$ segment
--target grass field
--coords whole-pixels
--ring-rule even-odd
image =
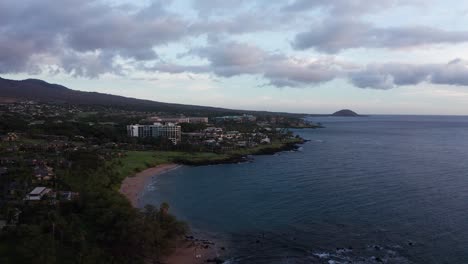
[[[131,175],[148,168],[167,163],[196,164],[200,164],[213,163],[227,161],[232,158],[242,156],[261,153],[266,150],[276,151],[290,143],[299,143],[300,139],[289,139],[291,140],[281,142],[279,141],[272,142],[272,144],[266,145],[262,145],[252,148],[238,149],[225,154],[221,154],[205,152],[194,152],[194,153],[175,151],[128,151],[124,157],[120,158],[117,169],[120,175],[124,177]]]
[[[124,175],[126,176],[134,174],[147,168],[167,163],[201,162],[220,161],[229,158],[229,155],[224,155],[213,153],[192,153],[172,151],[126,151],[126,156],[120,159],[121,163],[119,165],[118,170],[120,175]]]

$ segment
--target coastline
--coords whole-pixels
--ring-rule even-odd
[[[251,160],[250,156],[265,155],[272,155],[280,152],[287,151],[293,151],[299,149],[301,145],[309,141],[301,138],[291,142],[284,142],[279,146],[266,146],[258,149],[252,150],[246,150],[239,153],[228,153],[225,158],[212,160],[196,160],[198,161],[183,159],[179,159],[173,160],[180,164],[192,166],[219,165],[217,164],[229,164],[246,162]]]
[[[172,163],[167,163],[169,164],[164,164],[149,168],[142,171],[132,176],[129,176],[124,179],[122,183],[119,191],[129,200],[133,207],[137,208],[140,196],[144,190],[148,183],[148,182],[152,177],[179,167],[180,165]]]
[[[198,264],[210,262],[215,263],[224,263],[219,258],[215,243],[211,242],[212,241],[197,239],[192,236],[188,236],[177,243],[177,245],[169,256],[164,257],[162,263],[169,264],[178,264],[182,263],[187,264]],[[172,163],[167,163],[146,169],[132,176],[126,177],[122,183],[119,191],[128,199],[134,208],[138,208],[141,195],[151,179],[163,173],[177,168],[182,165]]]
[[[173,159],[171,163],[167,163],[146,169],[131,176],[126,177],[122,183],[120,189],[120,193],[124,195],[131,203],[134,208],[138,208],[140,197],[151,178],[156,177],[161,174],[176,168],[182,165],[197,166],[236,163],[250,161],[249,155],[271,155],[279,152],[299,149],[299,145],[301,145],[308,141],[303,139],[298,140],[284,143],[279,146],[271,147],[266,147],[246,153],[231,154],[225,158],[219,159],[194,160],[180,159]],[[222,259],[223,255],[218,253],[226,251],[225,247],[208,240],[196,238],[192,236],[187,236],[178,242],[172,253],[162,259],[162,263],[169,264],[178,264],[182,263],[187,264],[216,263],[225,263]]]

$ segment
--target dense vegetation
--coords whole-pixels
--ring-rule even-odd
[[[147,122],[151,122],[151,118],[165,113],[138,111],[100,105],[52,104],[23,101],[19,103],[0,105],[0,263],[140,263],[149,262],[156,263],[173,249],[176,242],[187,233],[188,226],[169,214],[169,205],[163,204],[158,208],[148,206],[143,209],[135,209],[118,191],[124,178],[146,168],[165,163],[175,163],[195,165],[245,161],[250,154],[266,154],[293,148],[303,140],[282,127],[309,127],[308,123],[296,117],[264,116],[257,117],[257,121],[244,122],[211,120],[211,124],[181,124],[183,133],[181,142],[176,145],[166,138],[135,138],[127,136],[126,125]],[[26,201],[26,196],[36,187],[46,187],[58,195],[46,195],[38,201]],[[39,179],[35,170],[48,172],[49,168],[54,174],[46,180]],[[60,196],[69,192],[76,194],[73,199],[64,199]],[[210,133],[210,127],[222,132]],[[217,115],[212,111],[208,116]]]
[[[19,223],[15,228],[8,228],[1,233],[0,248],[0,263],[142,263],[146,260],[156,261],[163,255],[168,253],[178,238],[187,232],[187,225],[178,221],[168,213],[168,204],[162,204],[160,208],[148,206],[141,210],[132,208],[129,202],[117,191],[122,178],[120,174],[113,169],[117,165],[99,159],[95,153],[84,151],[68,153],[67,157],[73,164],[70,168],[62,170],[61,175],[57,183],[59,190],[68,188],[79,192],[79,200],[58,203],[46,202],[31,204],[26,203],[14,206],[22,211]]]

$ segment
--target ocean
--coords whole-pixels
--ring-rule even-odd
[[[327,128],[293,130],[308,141],[298,151],[253,157],[253,161],[245,163],[194,167],[184,166],[154,178],[143,195],[142,202],[157,205],[164,201],[170,203],[172,213],[189,223],[194,231],[219,241],[226,247],[229,263],[468,263],[468,117],[440,116],[371,116],[367,117],[311,117],[311,121],[320,122]]]

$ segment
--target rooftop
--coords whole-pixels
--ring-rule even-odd
[[[46,187],[35,187],[30,193],[30,195],[38,195],[45,191],[46,189]]]

